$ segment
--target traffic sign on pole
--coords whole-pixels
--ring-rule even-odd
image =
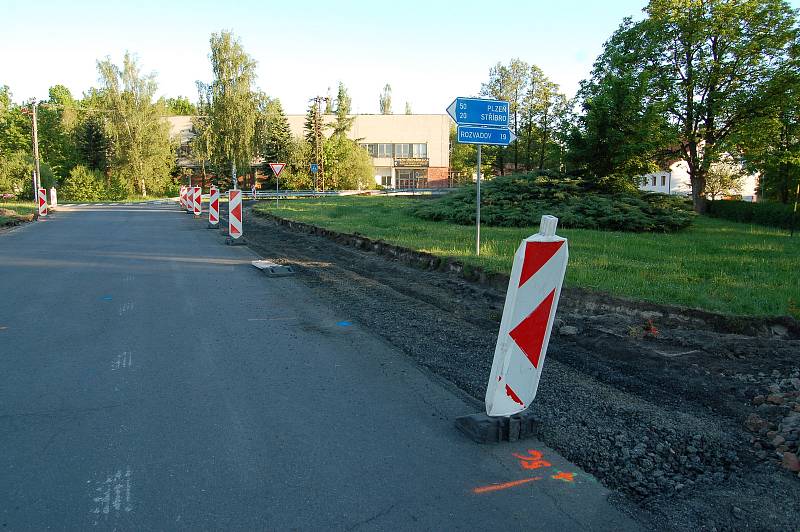
[[[269,165],[276,177],[278,177],[286,165],[286,163],[269,163]]]
[[[319,167],[320,166],[316,163],[311,163],[310,165],[310,169],[311,173],[315,174],[318,173]]]
[[[568,244],[566,239],[555,235],[558,218],[544,215],[541,220],[539,232],[523,240],[516,252],[509,283],[493,362],[485,399],[486,411],[489,416],[509,416],[521,412],[530,406],[536,394],[548,345],[568,259]]]
[[[199,217],[202,213],[202,187],[196,186],[193,191],[193,208],[194,216]]]
[[[217,228],[219,221],[219,190],[212,184],[210,188],[209,203],[209,228]]]
[[[286,163],[268,163],[275,175],[276,179],[276,209],[279,204],[278,192],[279,194],[279,176],[282,171],[286,165]]]
[[[38,212],[39,216],[46,216],[48,213],[47,206],[46,189],[43,188],[39,188],[37,193],[38,201]]]
[[[229,213],[228,217],[229,223],[229,234],[226,240],[226,243],[232,245],[238,242],[243,233],[242,214],[242,198],[240,190],[231,190],[228,192],[229,196]]]
[[[508,102],[498,100],[458,97],[451,104],[447,109],[448,113],[455,122],[459,125],[467,125],[497,127],[507,127],[510,125],[509,116],[509,106]]]
[[[517,138],[512,131],[506,127],[500,128],[496,128],[458,125],[457,130],[457,142],[462,143],[469,144],[490,145],[507,146]]]

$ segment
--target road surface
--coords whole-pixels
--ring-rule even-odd
[[[593,478],[535,440],[487,447],[474,444],[454,429],[454,418],[477,411],[457,391],[418,369],[407,357],[346,316],[320,304],[298,278],[268,278],[249,264],[256,257],[248,248],[225,246],[221,233],[166,203],[64,207],[45,220],[0,233],[0,526],[4,530],[150,530],[367,529],[390,530],[627,530],[638,526],[608,502],[608,492]]]

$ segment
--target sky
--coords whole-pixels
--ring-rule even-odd
[[[288,115],[304,113],[312,96],[334,93],[341,80],[352,96],[354,113],[377,113],[380,92],[387,82],[392,88],[392,111],[402,113],[408,101],[414,113],[443,113],[454,97],[477,95],[493,64],[517,58],[540,67],[570,98],[587,75],[603,44],[626,16],[641,18],[645,0],[518,0],[502,2],[472,1],[404,0],[400,2],[273,0],[224,2],[171,0],[105,1],[2,0],[3,21],[0,36],[0,85],[9,85],[15,102],[47,98],[49,86],[65,84],[76,97],[97,84],[96,61],[107,56],[119,65],[126,50],[136,55],[142,71],[156,73],[160,94],[167,97],[186,96],[196,101],[195,80],[210,82],[209,39],[211,33],[230,29],[257,63],[257,86],[267,94],[280,99]],[[800,0],[791,0],[792,7],[800,7]]]

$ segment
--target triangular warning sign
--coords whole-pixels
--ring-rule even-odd
[[[514,341],[526,355],[534,367],[538,368],[538,366],[545,334],[555,294],[554,289],[539,305],[536,309],[514,328],[509,334]]]
[[[526,242],[525,254],[519,284],[520,287],[528,280],[557,253],[565,241],[559,241],[555,242]]]
[[[269,165],[276,176],[279,176],[286,164],[287,163],[269,163]]]

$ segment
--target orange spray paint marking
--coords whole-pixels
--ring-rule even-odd
[[[500,484],[496,484],[474,488],[472,493],[479,494],[489,492],[497,491],[506,489],[527,483],[540,480],[543,478],[541,477],[533,477],[529,478],[513,481]]]
[[[551,463],[542,459],[542,453],[535,450],[528,450],[528,455],[520,455],[515,453],[512,455],[520,460],[520,466],[524,469],[537,469],[543,467],[550,467]]]
[[[563,480],[566,482],[574,482],[574,473],[562,472],[560,472],[556,475],[551,476],[552,479],[559,480]]]

